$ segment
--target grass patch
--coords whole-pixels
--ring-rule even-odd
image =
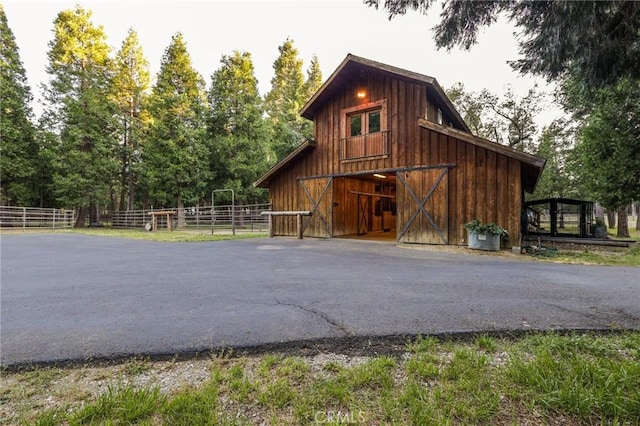
[[[614,266],[640,266],[640,231],[634,229],[630,230],[630,239],[635,240],[635,244],[628,248],[588,245],[588,241],[585,241],[585,245],[576,244],[574,248],[567,245],[560,245],[556,247],[550,243],[542,244],[542,250],[534,253],[530,258],[542,261],[549,261],[557,263]],[[616,230],[614,227],[609,230],[609,237],[615,238]]]
[[[615,344],[609,339],[603,337],[576,335],[565,337],[550,334],[526,339],[512,349],[512,361],[506,370],[506,375],[523,399],[531,401],[541,408],[563,412],[587,421],[595,418],[614,424],[640,420],[640,380],[639,335],[636,333],[623,337]]]
[[[272,353],[259,356],[228,356],[169,362],[134,359],[124,364],[108,367],[54,368],[2,373],[0,424],[74,425],[123,424],[157,425],[336,424],[403,424],[426,425],[493,424],[637,424],[640,417],[640,331],[615,334],[577,333],[565,336],[550,332],[534,334],[515,340],[481,335],[468,342],[438,340],[431,337],[421,337],[407,344],[404,351],[396,357],[374,356],[354,358],[336,354],[322,354],[311,357],[295,357]],[[196,371],[204,372],[205,379],[183,384],[178,377],[194,375]],[[69,389],[71,376],[75,387],[87,387],[87,391],[64,394],[60,389]],[[144,383],[137,381],[141,376],[152,378]]]
[[[617,251],[609,250],[599,250],[591,249],[580,251],[560,250],[551,254],[546,258],[555,262],[578,264],[605,265],[606,266],[640,266],[640,244],[636,243],[633,247]]]
[[[612,248],[592,246],[588,248],[582,249],[569,250],[564,248],[556,249],[551,247],[550,250],[544,251],[533,257],[539,260],[563,263],[613,266],[640,266],[640,230],[630,229],[630,239],[637,241],[629,248]],[[609,237],[614,238],[617,232],[615,228],[608,229]]]
[[[220,241],[265,237],[266,233],[236,233],[236,235],[228,234],[217,234],[211,235],[210,232],[190,230],[177,230],[171,231],[161,230],[150,232],[143,230],[117,229],[106,228],[83,228],[60,231],[57,232],[66,232],[87,235],[112,237],[163,242],[197,242]]]
[[[95,400],[88,403],[67,417],[70,425],[100,424],[138,424],[145,421],[151,421],[156,414],[166,403],[166,398],[160,392],[158,388],[137,388],[132,385],[110,386],[106,393],[102,394]]]

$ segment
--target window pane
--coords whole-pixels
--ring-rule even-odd
[[[379,131],[381,130],[380,123],[380,111],[373,111],[375,112],[370,112],[368,116],[369,122],[368,134],[369,133],[381,132]]]
[[[357,136],[362,134],[362,117],[359,113],[358,115],[354,115],[350,116],[350,136]]]

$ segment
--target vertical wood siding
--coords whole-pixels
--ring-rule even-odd
[[[430,203],[445,203],[445,205],[429,205],[439,215],[445,215],[448,244],[467,244],[467,234],[462,225],[475,218],[489,222],[495,222],[508,229],[511,236],[510,245],[517,245],[520,231],[520,213],[522,202],[521,169],[520,161],[438,132],[418,126],[417,119],[427,114],[427,120],[436,121],[437,109],[433,100],[428,98],[426,85],[420,83],[371,73],[366,80],[369,98],[365,102],[387,100],[386,128],[389,132],[389,149],[387,157],[345,162],[340,161],[339,142],[343,123],[342,110],[356,105],[359,101],[355,96],[356,89],[361,82],[346,85],[343,91],[318,111],[314,119],[317,147],[303,154],[273,177],[270,183],[270,197],[274,210],[305,210],[311,207],[300,183],[299,177],[341,175],[365,171],[445,164],[456,164],[449,172],[445,183]],[[332,236],[355,234],[357,230],[357,196],[349,195],[349,191],[373,192],[372,183],[353,177],[336,177],[323,205],[328,210]],[[397,217],[397,230],[402,229],[407,219],[405,212],[412,210],[411,204],[415,204],[400,188],[400,183],[396,181],[398,209],[404,212]],[[273,217],[275,235],[296,235],[295,217]],[[412,184],[424,191],[429,189],[435,172],[411,174]],[[428,233],[416,238],[418,242],[434,243],[433,234]],[[309,235],[321,234],[320,224],[316,223],[308,227]],[[430,226],[422,216],[416,226],[427,230]],[[412,226],[411,235],[421,232]]]

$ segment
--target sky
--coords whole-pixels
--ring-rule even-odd
[[[317,55],[324,81],[328,78],[349,53],[362,57],[433,77],[445,89],[461,81],[468,91],[478,92],[484,88],[501,95],[510,84],[516,94],[523,96],[536,82],[541,89],[551,92],[553,88],[544,79],[521,75],[511,69],[507,61],[519,59],[516,34],[512,25],[503,19],[481,33],[478,44],[469,51],[455,49],[449,52],[435,49],[432,29],[439,21],[440,5],[434,5],[428,16],[412,11],[389,20],[385,11],[366,6],[361,0],[237,0],[233,1],[213,0],[184,1],[114,0],[57,1],[3,0],[3,4],[10,29],[14,34],[34,97],[33,111],[39,116],[40,85],[49,80],[46,72],[48,44],[53,38],[53,22],[60,11],[74,8],[78,4],[92,12],[92,24],[103,27],[115,55],[131,27],[136,31],[153,76],[158,72],[162,56],[175,33],[182,32],[193,64],[209,87],[212,73],[219,68],[222,55],[231,55],[235,50],[251,53],[259,89],[263,95],[270,90],[274,62],[279,54],[278,48],[290,37],[303,61],[303,73],[307,71],[313,54]],[[537,120],[543,126],[561,113],[551,105]]]

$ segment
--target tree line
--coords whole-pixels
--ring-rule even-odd
[[[135,30],[130,29],[119,50],[113,54],[103,28],[92,23],[92,12],[79,6],[59,13],[53,23],[53,38],[48,44],[48,82],[41,87],[44,101],[42,117],[35,124],[31,107],[32,95],[19,54],[19,49],[0,4],[1,74],[2,183],[0,189],[3,204],[26,206],[72,207],[78,210],[78,226],[82,226],[87,216],[98,209],[129,210],[150,207],[182,207],[186,204],[205,204],[213,189],[233,189],[240,202],[265,202],[266,192],[251,185],[254,181],[304,139],[313,137],[312,123],[299,116],[298,111],[323,82],[318,59],[314,54],[305,76],[302,62],[292,39],[288,38],[278,48],[279,54],[274,62],[271,89],[264,97],[260,95],[250,52],[235,51],[221,57],[219,68],[213,72],[208,85],[193,67],[186,41],[181,33],[174,34],[161,59],[160,68],[152,84],[149,68]]]

